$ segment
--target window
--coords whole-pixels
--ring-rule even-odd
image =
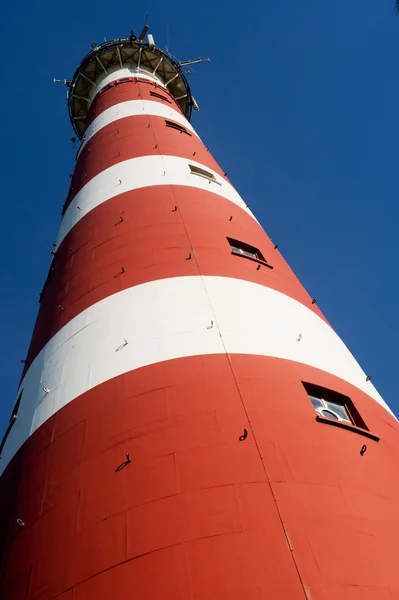
[[[166,126],[179,131],[182,133],[184,133],[187,135],[191,136],[191,133],[190,133],[182,126],[177,123],[173,122],[174,121],[165,120]]]
[[[235,240],[231,238],[227,238],[232,249],[232,253],[236,254],[240,254],[253,259],[265,261],[264,257],[258,249],[242,242]]]
[[[232,254],[240,256],[259,262],[272,269],[273,267],[269,265],[260,251],[260,250],[250,245],[240,241],[231,238],[227,238],[231,248]]]
[[[328,401],[323,398],[319,398],[311,395],[308,395],[317,413],[326,418],[333,419],[339,421],[344,421],[348,423],[353,423],[353,422],[345,405],[339,404],[335,402]]]
[[[166,97],[156,92],[150,91],[150,96],[152,96],[157,98],[163,101],[165,101],[169,103],[171,103],[171,101]]]
[[[211,182],[217,183],[221,185],[216,179],[216,178],[213,173],[206,171],[206,170],[194,165],[189,164],[189,169],[190,167],[191,174],[199,176],[208,179],[210,183]]]
[[[316,419],[321,422],[326,423],[351,430],[364,435],[376,441],[379,441],[379,437],[370,432],[367,426],[350,398],[335,391],[308,383],[302,382],[303,385],[316,412]]]
[[[23,392],[23,389],[18,396],[13,408],[7,429],[1,441],[0,442],[0,458],[7,439],[14,424],[19,410],[20,405]]]

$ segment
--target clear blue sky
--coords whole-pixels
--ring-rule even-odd
[[[131,27],[138,33],[147,13],[155,41],[180,59],[210,56],[213,62],[194,67],[189,79],[201,111],[193,116],[194,126],[304,284],[391,407],[399,415],[397,346],[399,336],[398,303],[398,194],[399,18],[393,13],[394,0],[316,0],[254,1],[227,3],[205,0],[200,3],[152,0],[134,3],[36,1],[32,2],[3,0],[0,30],[3,52],[1,107],[2,127],[0,254],[0,377],[1,383],[0,438],[9,418],[38,307],[38,297],[50,264],[50,250],[56,236],[74,162],[73,133],[68,119],[65,86],[53,83],[53,77],[70,78],[91,43],[128,35]]]

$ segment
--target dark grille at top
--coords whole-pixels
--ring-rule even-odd
[[[140,77],[140,73],[152,75],[160,81],[174,98],[185,116],[190,119],[193,103],[188,83],[180,65],[161,49],[143,40],[133,40],[126,38],[108,41],[94,47],[83,59],[76,70],[69,88],[68,99],[68,106],[70,118],[76,134],[81,138],[86,128],[86,119],[95,88],[106,76],[119,69],[131,69],[134,76]]]

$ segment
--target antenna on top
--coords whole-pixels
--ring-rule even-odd
[[[68,87],[73,87],[73,85],[71,81],[64,79],[59,79],[53,78],[54,83],[62,83]]]
[[[149,26],[147,25],[148,15],[146,15],[145,23],[141,32],[138,38],[139,43],[140,42],[143,40],[147,33],[149,29]]]
[[[204,58],[206,59],[199,58],[198,59],[186,61],[182,61],[178,62],[178,66],[182,67],[186,66],[203,62],[210,62],[210,58]]]
[[[149,26],[147,25],[145,25],[142,30],[138,39],[138,41],[142,41],[147,33],[149,29]]]
[[[166,25],[166,46],[165,46],[168,56],[171,57],[171,55],[169,49],[169,25]]]

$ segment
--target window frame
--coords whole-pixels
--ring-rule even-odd
[[[267,262],[262,253],[259,249],[247,243],[230,237],[226,237],[228,243],[229,243],[232,255],[241,257],[247,259],[265,266],[271,269],[275,268]]]
[[[162,96],[164,95],[158,93],[151,90],[150,91],[150,96],[158,98],[162,100],[162,101],[166,101],[167,103],[172,104],[172,101],[165,96]]]
[[[325,398],[316,396],[309,394],[309,397],[316,412],[319,416],[324,417],[324,412],[327,412],[338,417],[334,420],[340,421],[351,424],[355,424],[352,416],[346,404],[342,404]],[[343,408],[347,416],[347,419],[342,419],[336,411],[327,404],[331,404]],[[322,403],[322,407],[317,407],[312,403],[312,398]],[[329,418],[328,416],[324,418]]]
[[[366,437],[378,442],[380,437],[371,432],[350,397],[330,389],[310,383],[301,381],[309,401],[316,415],[316,421],[325,424],[348,430]],[[346,421],[342,419],[335,419],[324,416],[319,412],[312,402],[311,397],[322,402],[329,402],[338,406],[342,406],[351,422]],[[330,409],[326,405],[326,409],[333,413],[334,411]]]
[[[192,135],[185,127],[173,121],[165,119],[165,123],[168,128],[174,129],[191,137]]]
[[[216,178],[214,174],[211,172],[196,165],[191,165],[193,164],[189,163],[190,174],[193,175],[201,177],[208,180],[210,184],[211,183],[215,183],[219,185],[222,185]]]

